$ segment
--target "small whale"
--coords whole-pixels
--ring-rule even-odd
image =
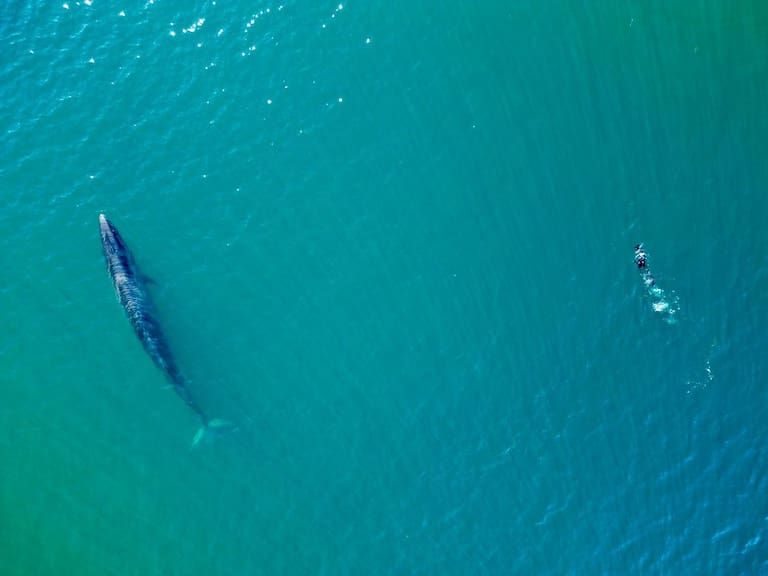
[[[164,374],[177,394],[200,419],[203,425],[195,434],[192,444],[197,445],[209,432],[226,429],[235,429],[231,423],[218,419],[210,419],[192,396],[187,381],[177,366],[157,317],[146,285],[152,281],[141,273],[132,255],[115,226],[103,214],[99,214],[99,219],[101,239],[108,270],[115,288],[118,300],[143,347],[154,363]]]

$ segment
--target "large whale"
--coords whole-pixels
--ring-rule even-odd
[[[193,445],[197,445],[207,432],[217,429],[232,428],[231,424],[223,420],[209,418],[192,396],[186,380],[175,362],[165,336],[157,319],[154,307],[147,288],[147,277],[142,274],[116,227],[103,214],[99,214],[101,240],[108,269],[115,288],[118,300],[122,306],[138,338],[155,365],[163,372],[175,391],[201,420],[202,426],[194,436]]]

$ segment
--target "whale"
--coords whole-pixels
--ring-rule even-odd
[[[235,428],[231,423],[220,419],[211,419],[198,403],[192,394],[187,380],[178,367],[158,318],[148,287],[153,281],[142,273],[117,228],[101,213],[99,217],[101,242],[108,270],[113,283],[117,298],[142,346],[153,362],[163,373],[175,392],[200,420],[202,425],[193,438],[192,445],[196,445],[213,431]]]

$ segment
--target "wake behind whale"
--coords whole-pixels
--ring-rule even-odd
[[[141,272],[118,231],[103,213],[99,217],[101,239],[107,266],[117,294],[117,298],[143,347],[157,367],[163,372],[175,391],[187,405],[202,421],[202,426],[193,438],[193,445],[198,444],[209,431],[234,428],[232,424],[223,420],[209,418],[192,396],[186,380],[176,364],[165,336],[155,314],[155,310],[147,288],[147,279]]]

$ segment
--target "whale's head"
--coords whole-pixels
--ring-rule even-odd
[[[116,228],[109,221],[104,214],[99,214],[100,233],[105,254],[108,257],[117,255],[125,250],[121,237]]]

